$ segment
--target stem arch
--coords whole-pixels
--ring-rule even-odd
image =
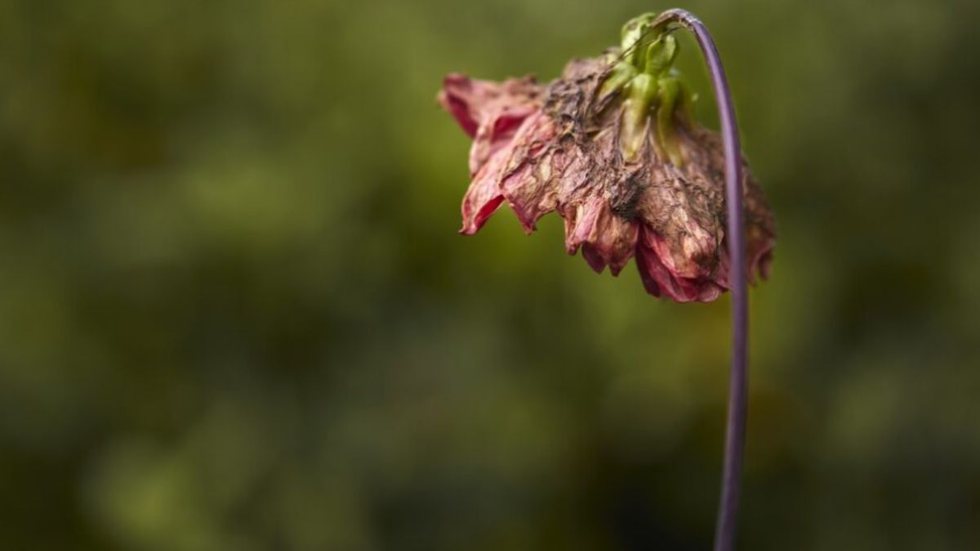
[[[705,25],[691,13],[682,9],[670,9],[659,14],[653,23],[653,27],[669,31],[678,28],[685,28],[694,35],[707,65],[712,80],[720,122],[725,162],[727,230],[727,246],[731,258],[730,285],[732,311],[732,348],[722,482],[714,545],[715,551],[731,551],[734,547],[741,486],[741,476],[745,442],[747,409],[748,365],[747,349],[748,327],[748,305],[742,197],[742,165],[739,135],[733,102],[726,75],[715,43]]]

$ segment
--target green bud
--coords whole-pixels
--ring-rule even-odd
[[[651,12],[636,17],[630,20],[623,26],[621,34],[621,49],[625,60],[629,63],[637,65],[636,60],[640,56],[636,53],[642,48],[643,44],[657,38],[652,36],[651,30],[653,21],[656,19],[657,13]]]
[[[647,121],[651,105],[656,96],[658,87],[655,78],[642,72],[630,82],[628,98],[624,102],[620,138],[623,154],[627,160],[634,160],[643,146],[647,133]]]
[[[675,109],[682,98],[682,88],[679,80],[672,77],[658,79],[658,96],[659,104],[657,108],[657,134],[658,142],[663,152],[666,153],[672,164],[676,166],[681,166],[683,162],[674,130],[674,123]]]
[[[602,103],[612,94],[626,87],[627,85],[638,73],[637,69],[630,63],[624,61],[620,61],[613,67],[600,88],[597,97],[598,102]]]
[[[663,35],[650,44],[645,53],[645,57],[643,67],[644,72],[654,76],[658,76],[669,71],[678,51],[676,40],[672,35]]]

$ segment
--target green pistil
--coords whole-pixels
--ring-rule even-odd
[[[649,12],[627,22],[622,31],[621,58],[613,67],[600,88],[598,96],[601,101],[617,91],[624,94],[621,131],[620,137],[623,153],[627,160],[635,160],[642,148],[648,128],[654,132],[654,139],[661,152],[665,154],[672,164],[680,166],[683,161],[678,145],[674,125],[675,109],[680,108],[687,109],[689,103],[685,89],[672,67],[678,48],[676,39],[651,26],[657,15]]]
[[[659,34],[659,31],[653,31],[651,27],[653,22],[656,18],[656,13],[651,12],[636,17],[627,22],[623,27],[621,33],[621,49],[625,61],[632,64],[641,56],[636,53],[642,51],[643,47],[657,38],[654,34]]]
[[[646,47],[643,59],[643,71],[655,77],[660,77],[665,75],[670,71],[673,61],[677,54],[677,47],[676,40],[670,35],[662,36],[658,37]]]
[[[598,98],[602,101],[613,93],[624,89],[639,73],[635,66],[630,62],[624,61],[620,61],[615,64],[599,89]]]
[[[660,144],[666,153],[672,164],[679,167],[683,162],[674,128],[675,107],[680,103],[682,89],[679,79],[671,77],[667,77],[660,80],[658,93],[659,105],[656,110],[657,126],[657,136]]]
[[[623,106],[621,132],[620,137],[623,154],[627,160],[634,160],[642,148],[646,134],[646,126],[652,104],[657,94],[657,82],[650,74],[642,73],[632,79],[629,85],[628,94]]]

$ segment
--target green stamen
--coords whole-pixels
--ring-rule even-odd
[[[654,27],[656,13],[648,13],[635,18],[626,23],[622,29],[621,56],[611,70],[600,88],[597,96],[600,106],[615,93],[620,92],[626,94],[623,104],[620,137],[623,154],[629,160],[634,160],[642,148],[648,131],[652,132],[657,151],[675,165],[680,166],[683,160],[677,141],[674,128],[676,111],[681,110],[680,117],[686,116],[691,104],[690,95],[672,66],[678,52],[678,45],[675,38]]]

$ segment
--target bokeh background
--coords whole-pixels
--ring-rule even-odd
[[[433,100],[443,74],[456,70],[491,79],[533,73],[550,80],[572,56],[591,56],[617,41],[619,25],[637,13],[677,6],[694,10],[715,31],[737,99],[747,154],[777,213],[780,236],[771,280],[752,291],[752,389],[741,548],[755,550],[980,549],[980,215],[977,124],[980,119],[980,4],[975,1],[703,0],[676,5],[624,0],[497,0],[236,1],[8,0],[0,3],[0,549],[145,550],[701,550],[710,546],[718,489],[728,362],[728,302],[679,306],[645,296],[635,271],[599,276],[563,252],[560,219],[547,218],[532,238],[503,210],[474,238],[457,236],[459,200],[467,184],[467,138]],[[698,54],[685,38],[680,65],[703,98],[712,98]],[[703,99],[698,114],[714,126],[713,106]]]

